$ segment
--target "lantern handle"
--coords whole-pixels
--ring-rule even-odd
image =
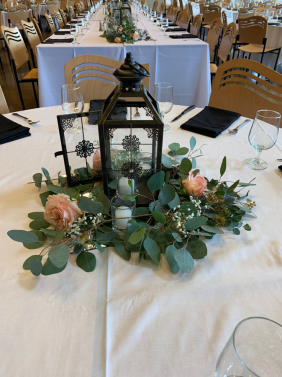
[[[150,73],[148,72],[146,68],[139,63],[135,61],[136,65],[137,64],[147,72],[145,73],[144,73],[135,67],[132,63],[128,62],[129,66],[134,70],[140,74],[142,76],[146,77],[150,77]]]

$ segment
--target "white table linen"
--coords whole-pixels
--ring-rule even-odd
[[[54,152],[61,150],[56,115],[62,113],[61,107],[28,110],[20,113],[40,123],[31,127],[32,136],[0,146],[1,168],[0,172],[1,210],[0,297],[1,301],[0,320],[1,327],[0,348],[1,359],[0,376],[35,377],[75,377],[79,376],[90,377],[212,377],[217,359],[237,323],[244,318],[251,316],[265,316],[282,324],[282,247],[281,224],[282,203],[281,196],[282,174],[277,168],[280,163],[275,159],[282,158],[282,151],[276,146],[261,155],[269,163],[265,171],[255,171],[245,168],[242,163],[245,158],[253,156],[255,151],[247,142],[250,124],[243,127],[235,137],[226,131],[216,139],[194,134],[198,146],[205,144],[202,148],[204,156],[197,160],[202,175],[211,178],[218,178],[222,157],[227,156],[227,170],[223,178],[229,181],[239,180],[246,182],[254,178],[257,185],[251,188],[250,198],[258,203],[254,210],[258,218],[247,219],[252,228],[251,232],[242,231],[240,237],[228,232],[207,242],[208,254],[203,260],[195,262],[195,266],[190,274],[184,273],[173,274],[163,257],[158,267],[150,259],[137,263],[137,255],[132,252],[132,258],[128,263],[108,249],[102,254],[96,251],[97,263],[95,271],[88,274],[75,266],[75,258],[71,257],[67,267],[62,273],[56,275],[35,277],[22,269],[22,264],[26,258],[38,251],[25,249],[20,243],[13,242],[6,234],[11,229],[28,229],[28,212],[42,211],[38,194],[40,190],[30,183],[32,175],[44,167],[48,169],[52,177],[56,177],[58,171],[63,170],[63,157],[54,158]],[[164,133],[164,149],[172,142],[178,142],[183,146],[188,146],[192,133],[178,128],[184,121],[196,114],[199,109],[195,109],[171,125],[171,130]],[[166,117],[167,122],[183,111],[183,107],[175,106]],[[11,119],[26,126],[20,119],[7,115]],[[243,119],[239,119],[233,126],[238,125]],[[281,133],[278,138],[281,145],[282,139]]]
[[[139,28],[146,27],[155,41],[141,41],[134,44],[111,44],[99,36],[103,33],[98,31],[98,21],[91,23],[91,29],[82,37],[77,38],[81,45],[63,44],[46,45],[40,44],[37,48],[37,53],[39,81],[39,97],[41,106],[59,105],[61,101],[61,86],[65,84],[64,75],[64,65],[74,57],[85,54],[93,54],[103,56],[123,62],[127,52],[132,52],[134,59],[141,64],[150,63],[150,90],[153,94],[155,83],[164,81],[172,83],[174,88],[174,103],[188,106],[192,104],[203,107],[208,103],[211,89],[210,78],[209,52],[208,45],[199,39],[181,40],[173,40],[166,36],[162,36],[163,32],[142,15]],[[97,16],[102,19],[101,11]]]
[[[5,26],[9,27],[8,18],[8,12],[4,11],[2,11],[0,12],[1,14],[1,25],[4,26]],[[31,17],[33,17],[33,14],[32,9],[28,9],[28,17],[31,21]]]

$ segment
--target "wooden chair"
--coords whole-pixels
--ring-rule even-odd
[[[48,0],[46,3],[46,13],[52,15],[50,16],[54,16],[54,11],[58,11],[59,9],[59,5],[56,1]]]
[[[69,12],[71,16],[72,19],[76,17],[74,10],[72,6],[69,6]]]
[[[254,118],[257,111],[261,109],[267,109],[276,111],[282,114],[282,75],[259,63],[248,59],[238,59],[228,61],[219,66],[213,82],[209,105],[210,106],[232,111],[239,112],[243,117]]]
[[[4,3],[4,8],[7,8],[8,10],[8,7],[13,7],[18,5],[18,1],[8,1]]]
[[[10,112],[8,106],[2,89],[0,85],[0,114],[5,114]]]
[[[51,34],[54,34],[56,30],[56,27],[53,21],[53,20],[52,16],[46,13],[44,15],[50,28],[51,32]]]
[[[244,8],[240,8],[239,10],[238,19],[241,18],[246,18],[254,16],[254,10],[252,9]]]
[[[282,47],[266,47],[267,40],[266,36],[267,28],[267,21],[264,17],[260,16],[255,16],[247,18],[238,18],[238,33],[236,39],[236,43],[243,43],[248,45],[240,46],[238,49],[244,53],[242,54],[248,53],[250,60],[251,54],[261,54],[261,64],[265,53],[272,53],[277,55],[274,70],[276,70],[276,68],[281,48]],[[233,57],[235,53],[236,45],[235,45]]]
[[[39,26],[38,23],[35,18],[32,17],[32,21],[35,27],[37,32],[40,39],[41,44],[44,40]]]
[[[217,59],[217,63],[211,63],[210,65],[210,69],[211,75],[214,75],[217,71],[219,63],[219,59],[223,62],[227,62],[225,61],[229,60],[231,50],[234,40],[236,36],[236,23],[232,23],[228,25],[223,34],[223,36],[218,50]]]
[[[203,21],[202,19],[204,25],[212,23],[214,19],[219,18],[221,18],[221,7],[217,5],[212,5],[208,6],[204,6],[203,11]]]
[[[152,11],[156,11],[157,13],[158,6],[158,2],[159,1],[155,0],[153,4]]]
[[[165,7],[165,3],[163,1],[160,5],[159,10],[159,14],[162,15],[163,15]]]
[[[193,21],[190,28],[190,34],[197,36],[199,35],[200,27],[201,29],[202,19],[201,15],[196,15],[198,16],[194,17]]]
[[[67,18],[67,16],[63,9],[60,8],[59,11],[61,15],[64,25],[66,25],[68,21]]]
[[[41,42],[40,38],[35,27],[33,22],[20,21],[25,35],[27,40],[28,40],[30,46],[33,65],[34,68],[37,67],[37,63],[36,65],[35,62],[37,58],[36,52],[36,48]]]
[[[10,27],[17,27],[20,29],[22,29],[21,22],[21,20],[27,21],[29,22],[28,14],[26,6],[24,5],[19,4],[19,5],[12,7],[8,7],[8,22]]]
[[[258,7],[260,8],[256,8],[254,11],[254,15],[256,16],[260,15],[261,16],[267,16],[268,12],[268,10],[267,9],[263,7]]]
[[[28,53],[20,32],[18,28],[10,28],[2,25],[1,28],[6,44],[10,52],[12,59],[12,63],[16,81],[22,106],[24,110],[25,108],[21,90],[20,83],[24,83],[31,82],[32,84],[37,106],[39,106],[34,84],[36,81],[38,84],[38,69],[36,68],[31,69]],[[30,71],[20,80],[19,80],[17,72],[18,69],[25,64],[27,62]]]
[[[178,26],[187,30],[188,28],[189,23],[191,19],[190,15],[189,15],[187,10],[186,9],[180,12],[179,11],[177,18],[176,23]]]
[[[177,15],[178,11],[178,9],[177,8],[172,6],[168,11],[167,9],[166,17],[168,20],[174,23],[176,20]]]
[[[215,62],[218,43],[218,41],[222,31],[223,25],[221,18],[218,18],[214,19],[210,27],[207,37],[206,41],[209,45],[210,54],[211,53],[212,53],[214,57],[213,58],[213,62]]]
[[[65,84],[74,84],[79,83],[84,101],[86,103],[93,99],[105,99],[111,92],[119,82],[113,75],[114,70],[120,68],[121,62],[106,57],[91,55],[82,55],[72,59],[64,66],[65,76]],[[149,78],[143,78],[143,84],[149,91]],[[149,71],[149,64],[144,64],[145,68]]]
[[[55,11],[54,9],[54,14],[58,24],[59,28],[59,29],[63,27],[64,26],[64,22],[62,18],[61,13],[59,11]]]
[[[68,0],[61,0],[60,5],[60,9],[65,10],[66,10],[66,5],[67,7]]]

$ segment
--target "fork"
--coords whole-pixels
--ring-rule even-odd
[[[237,134],[238,131],[240,127],[241,127],[246,124],[250,122],[250,119],[248,119],[246,120],[235,128],[233,129],[229,129],[229,131],[228,129],[229,133],[233,134]]]
[[[17,116],[21,118],[26,120],[29,124],[30,125],[38,123],[40,121],[33,121],[29,119],[28,118],[21,115],[17,113],[12,113],[12,115]]]

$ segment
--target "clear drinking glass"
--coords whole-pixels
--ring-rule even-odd
[[[172,84],[164,82],[160,82],[162,83],[158,83],[155,85],[154,96],[159,105],[160,111],[163,118],[164,118],[164,115],[171,111],[171,110],[173,106],[173,88]],[[170,129],[169,125],[165,124],[164,127],[164,131],[166,131]]]
[[[61,89],[62,103],[62,107],[64,112],[67,114],[79,113],[83,111],[84,107],[84,103],[80,87],[78,84],[69,84],[67,85],[63,85]],[[79,134],[82,130],[80,124],[79,119],[75,119],[73,123],[73,125],[69,132],[75,134]]]
[[[257,112],[248,136],[248,139],[251,146],[256,150],[256,154],[254,158],[250,158],[243,161],[244,165],[249,168],[257,170],[262,170],[267,168],[267,162],[260,159],[260,155],[263,150],[269,149],[273,147],[277,141],[281,116],[279,113],[271,110],[259,110]]]
[[[282,377],[282,326],[276,322],[266,318],[260,317],[251,317],[245,319],[238,324],[219,357],[216,366],[215,373],[215,377]]]
[[[71,43],[74,44],[79,44],[81,43],[77,42],[76,38],[78,37],[79,33],[79,28],[77,24],[73,24],[75,25],[71,25],[70,32],[74,39],[75,40]]]

